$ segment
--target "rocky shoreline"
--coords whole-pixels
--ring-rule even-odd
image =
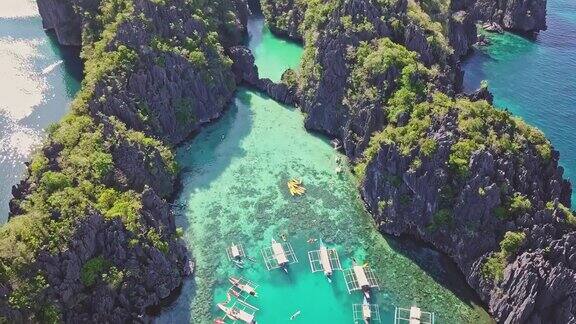
[[[508,323],[563,323],[575,320],[576,306],[571,296],[576,286],[575,218],[569,210],[571,186],[563,177],[557,153],[539,132],[491,106],[491,95],[485,87],[467,96],[461,93],[462,73],[458,62],[477,40],[476,21],[490,22],[509,30],[527,33],[545,29],[545,0],[453,1],[449,7],[422,7],[413,1],[399,0],[385,5],[376,0],[309,2],[298,0],[262,1],[262,9],[273,32],[305,43],[305,53],[301,72],[287,71],[279,84],[259,78],[252,54],[242,44],[249,10],[245,0],[228,0],[198,8],[183,0],[168,4],[161,0],[72,0],[37,0],[45,28],[54,29],[60,43],[82,47],[87,70],[83,86],[70,115],[51,131],[47,143],[29,165],[29,177],[14,188],[10,222],[2,229],[0,257],[0,318],[12,322],[104,322],[147,321],[145,309],[157,305],[175,291],[190,272],[190,261],[167,202],[174,193],[177,180],[172,148],[209,121],[219,117],[239,84],[250,86],[281,102],[300,106],[307,115],[306,128],[341,139],[361,181],[361,192],[382,233],[415,236],[451,257],[498,321]],[[93,150],[99,155],[82,155]]]
[[[175,189],[178,172],[171,149],[205,124],[219,117],[233,96],[237,86],[228,50],[243,41],[249,9],[245,0],[224,1],[200,7],[184,1],[171,2],[140,0],[111,1],[87,0],[71,1],[37,0],[45,28],[54,30],[60,44],[81,46],[86,69],[82,89],[72,105],[72,112],[50,131],[46,144],[28,165],[28,177],[12,189],[14,198],[10,203],[11,216],[9,223],[2,227],[0,258],[0,320],[11,322],[108,322],[147,321],[146,309],[159,304],[180,286],[193,267],[168,202]]]
[[[467,54],[477,39],[475,23],[479,21],[507,30],[523,33],[534,33],[545,28],[545,1],[452,1],[449,8],[428,8],[409,1],[396,1],[386,7],[373,1],[355,0],[342,2],[334,1],[304,6],[298,1],[264,1],[266,18],[279,34],[304,38],[305,52],[296,98],[302,110],[307,113],[306,127],[342,140],[346,154],[355,162],[362,196],[382,232],[394,235],[409,235],[429,243],[452,258],[498,322],[507,323],[567,323],[575,320],[576,304],[571,296],[576,284],[575,251],[573,247],[575,219],[570,210],[571,185],[562,177],[563,169],[558,164],[559,155],[541,133],[506,113],[500,113],[491,107],[492,97],[486,87],[468,96],[461,93],[462,72],[459,65],[460,58]],[[414,60],[401,60],[410,55],[405,48],[418,54]],[[404,47],[393,48],[383,37]],[[355,92],[369,94],[362,97],[355,96]],[[429,89],[420,93],[418,85]],[[412,81],[406,83],[403,74]],[[389,58],[379,62],[380,56]]]

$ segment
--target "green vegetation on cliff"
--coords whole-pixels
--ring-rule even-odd
[[[550,144],[541,132],[527,126],[523,121],[513,117],[507,112],[496,109],[485,101],[479,101],[473,102],[467,99],[452,99],[437,91],[433,96],[431,101],[425,101],[415,105],[409,120],[404,126],[397,126],[392,123],[387,125],[383,131],[374,134],[369,146],[365,151],[362,161],[357,164],[358,175],[363,176],[363,169],[375,156],[383,144],[395,146],[404,156],[410,156],[414,153],[427,157],[434,153],[436,146],[434,135],[433,123],[440,123],[451,114],[457,116],[458,129],[459,133],[458,139],[452,144],[448,164],[454,170],[456,175],[467,176],[471,156],[473,152],[483,149],[487,149],[500,154],[514,154],[520,150],[532,149],[539,153],[546,160],[550,158],[551,150]],[[510,207],[513,214],[525,205],[517,197],[512,199]]]
[[[501,251],[495,252],[485,260],[485,262],[482,267],[482,273],[485,277],[499,282],[503,277],[503,273],[507,263],[507,259],[515,254],[516,252],[524,242],[526,238],[526,234],[522,232],[515,232],[508,231],[505,234],[500,244]]]
[[[239,19],[232,1],[185,0],[181,8],[166,7],[161,10],[176,10],[189,12],[197,27],[194,34],[187,37],[179,37],[190,27],[171,21],[168,29],[153,29],[154,24],[165,24],[154,17],[162,6],[169,6],[168,2],[151,0],[136,4],[131,0],[103,0],[97,11],[82,7],[82,3],[75,3],[75,9],[84,21],[82,57],[85,61],[84,78],[81,89],[72,105],[72,111],[61,121],[49,129],[47,139],[42,149],[37,152],[30,164],[28,179],[20,186],[24,197],[13,202],[17,212],[0,230],[0,284],[8,290],[7,302],[0,298],[0,309],[7,307],[18,311],[30,321],[57,321],[65,310],[50,289],[50,280],[38,258],[40,254],[57,255],[66,251],[86,218],[90,216],[102,217],[105,222],[121,222],[132,248],[138,245],[152,247],[167,255],[177,235],[171,232],[161,221],[151,224],[143,203],[143,192],[148,185],[134,186],[130,174],[123,171],[122,155],[138,154],[127,159],[142,161],[142,165],[151,176],[167,179],[170,187],[178,170],[170,143],[133,127],[125,115],[116,116],[109,111],[99,111],[104,107],[113,107],[119,105],[139,107],[140,119],[146,124],[150,115],[150,103],[125,94],[130,74],[136,70],[150,68],[142,57],[151,53],[162,59],[168,53],[184,58],[205,77],[205,83],[213,82],[212,75],[219,71],[230,73],[231,61],[225,54],[221,43],[224,39],[234,41],[242,36],[238,32]],[[88,289],[101,281],[117,288],[129,277],[139,274],[118,267],[111,261],[100,255],[94,255],[91,259],[83,262],[79,281]],[[195,122],[193,98],[189,102],[174,108],[189,123]],[[139,39],[130,39],[131,28],[145,28],[152,33],[149,44],[138,44]],[[171,192],[171,187],[155,193],[166,198]],[[235,86],[233,78],[227,78],[227,87],[232,90]],[[154,63],[163,69],[161,59]],[[220,98],[222,106],[226,99]]]
[[[400,114],[410,112],[417,101],[421,101],[426,93],[426,84],[425,80],[431,72],[418,62],[418,54],[407,50],[404,46],[394,43],[388,38],[375,40],[371,45],[363,41],[349,58],[354,62],[349,79],[349,84],[344,101],[344,105],[351,109],[367,103],[387,106],[387,115],[390,122],[396,122]],[[396,90],[391,97],[387,94]],[[386,80],[380,83],[376,80]]]

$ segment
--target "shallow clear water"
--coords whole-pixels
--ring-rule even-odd
[[[302,50],[301,46],[288,40],[279,39],[272,34],[268,27],[264,26],[264,18],[261,16],[253,16],[249,21],[248,25],[249,39],[248,46],[252,49],[256,65],[259,69],[259,76],[262,78],[268,78],[276,82],[280,81],[282,75],[288,66],[294,68],[298,66],[302,55]],[[266,44],[273,44],[273,46],[266,46]]]
[[[199,135],[178,150],[178,160],[183,170],[183,189],[177,201],[185,206],[177,217],[177,224],[185,229],[185,239],[197,262],[195,279],[186,282],[178,299],[161,314],[156,321],[164,323],[207,322],[222,316],[215,304],[225,300],[229,276],[242,276],[258,284],[259,297],[247,301],[260,309],[256,314],[259,323],[287,323],[297,310],[302,311],[295,321],[303,323],[352,323],[352,304],[361,302],[361,293],[348,294],[341,271],[335,272],[333,284],[329,284],[321,273],[311,273],[306,252],[318,248],[318,243],[307,244],[308,238],[321,238],[330,247],[336,248],[344,267],[350,267],[352,256],[362,263],[366,262],[376,271],[382,290],[375,292],[375,300],[380,307],[384,323],[392,323],[394,306],[420,305],[423,309],[435,312],[439,323],[483,322],[487,320],[485,312],[476,308],[468,298],[469,292],[456,271],[445,263],[445,258],[427,248],[386,238],[377,232],[370,216],[366,213],[358,196],[354,181],[350,174],[336,175],[336,157],[344,158],[334,151],[327,140],[306,132],[303,126],[303,115],[295,108],[287,107],[248,89],[240,89],[234,102],[224,116],[201,131]],[[252,20],[250,46],[254,51],[261,73],[278,77],[284,69],[297,66],[298,61],[286,56],[285,43],[268,34],[261,21]],[[266,271],[260,251],[273,237],[280,241],[284,235],[294,248],[299,262],[290,265],[288,276],[281,270]],[[241,271],[227,260],[226,247],[233,242],[244,244],[245,252],[256,260]],[[301,178],[307,190],[304,196],[295,198],[289,194],[286,182],[292,178]],[[261,62],[275,62],[271,67]],[[457,295],[447,287],[457,290]]]
[[[81,75],[81,64],[74,50],[60,48],[53,37],[45,33],[34,2],[25,0],[3,0],[0,4],[0,223],[6,222],[8,214],[8,202],[11,197],[11,187],[19,181],[25,170],[24,162],[29,160],[31,152],[41,143],[43,136],[43,129],[52,123],[56,122],[67,112],[69,103],[78,89]]]
[[[495,104],[499,107],[508,109],[514,114],[520,116],[530,124],[536,126],[542,130],[561,154],[561,163],[566,169],[565,175],[572,181],[576,180],[576,134],[573,130],[576,122],[576,2],[572,0],[549,0],[548,5],[548,30],[541,32],[534,41],[513,34],[491,35],[492,45],[479,50],[465,62],[465,87],[469,90],[477,88],[482,79],[488,80],[489,86],[495,97]],[[573,194],[572,204],[576,204],[576,194]]]

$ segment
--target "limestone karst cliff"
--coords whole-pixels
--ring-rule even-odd
[[[409,235],[430,243],[453,259],[497,320],[506,323],[567,323],[575,320],[576,305],[571,296],[576,284],[575,251],[573,247],[576,219],[570,210],[571,185],[563,178],[563,169],[558,164],[559,153],[553,149],[542,133],[504,111],[496,110],[491,104],[491,96],[485,88],[469,96],[461,93],[462,72],[458,63],[476,40],[476,21],[496,23],[507,29],[522,32],[535,32],[545,28],[545,1],[454,1],[448,4],[440,1],[405,1],[352,0],[338,1],[264,1],[264,11],[271,25],[282,34],[293,35],[295,30],[304,41],[305,53],[296,83],[296,100],[307,115],[306,128],[340,139],[346,153],[354,162],[363,198],[382,232],[397,235]]]
[[[193,268],[166,200],[174,191],[178,169],[171,149],[205,123],[219,116],[236,89],[235,76],[226,49],[240,43],[245,34],[248,9],[246,1],[78,0],[38,0],[45,28],[54,30],[63,45],[81,45],[86,68],[82,88],[72,105],[72,111],[59,123],[50,129],[46,143],[29,164],[27,178],[14,187],[10,221],[0,229],[0,320],[11,322],[126,322],[145,319],[145,308],[156,305],[174,291]]]

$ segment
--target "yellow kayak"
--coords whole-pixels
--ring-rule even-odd
[[[288,188],[291,194],[291,195],[295,196],[296,195],[300,195],[304,194],[306,190],[302,185],[302,181],[298,179],[292,179],[287,182],[287,184]]]

